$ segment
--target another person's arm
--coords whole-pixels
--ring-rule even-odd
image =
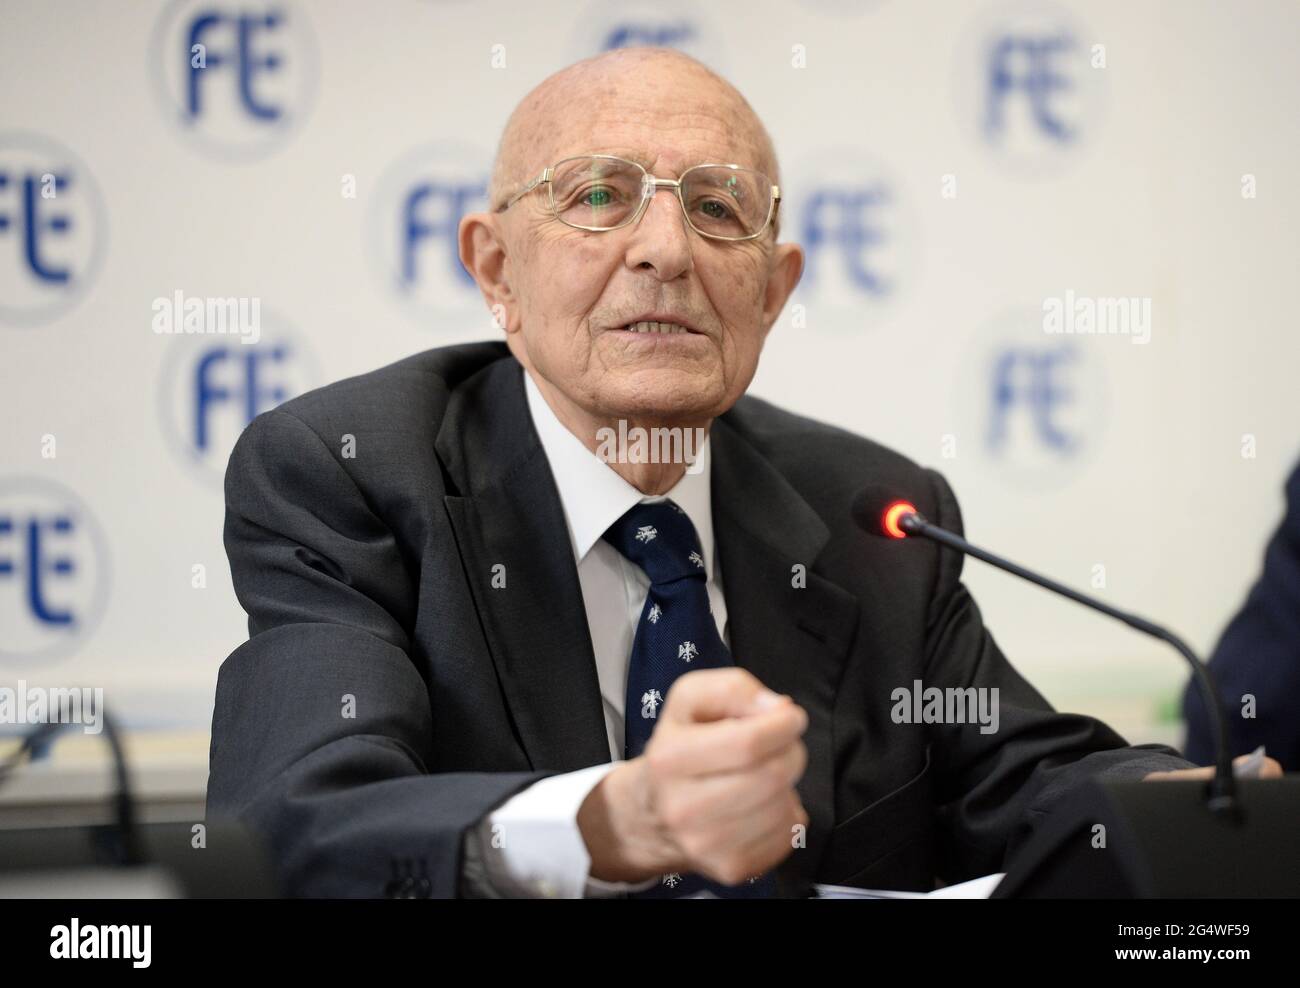
[[[1208,664],[1225,704],[1224,714],[1231,752],[1238,755],[1262,745],[1288,770],[1300,770],[1300,467],[1295,468],[1287,483],[1287,508],[1282,522],[1271,538],[1265,553],[1263,572],[1251,591],[1245,604],[1227,626]],[[1195,684],[1189,684],[1182,703],[1187,723],[1186,753],[1199,761],[1213,760],[1214,742],[1208,712]]]

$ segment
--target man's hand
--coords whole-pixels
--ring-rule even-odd
[[[1145,776],[1143,781],[1191,780],[1210,780],[1213,776],[1216,769],[1212,766],[1177,770],[1153,772]],[[1264,757],[1258,778],[1282,778],[1283,772],[1280,763],[1269,757]],[[1234,760],[1234,764],[1240,764],[1252,756],[1247,754],[1239,756]]]
[[[660,720],[644,753],[613,768],[587,797],[579,811],[578,824],[591,856],[591,876],[608,881],[635,881],[670,872],[696,872],[724,884],[738,884],[775,866],[792,851],[792,829],[809,821],[794,787],[806,768],[807,752],[801,738],[808,724],[807,713],[787,696],[772,693],[747,671],[734,667],[686,673],[673,684],[661,710]]]

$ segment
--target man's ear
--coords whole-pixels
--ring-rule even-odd
[[[460,221],[458,229],[458,245],[460,260],[477,284],[491,312],[495,325],[509,334],[519,330],[520,316],[517,303],[509,282],[509,263],[503,231],[496,214],[480,212],[465,215]]]
[[[774,253],[769,266],[769,276],[764,297],[763,312],[763,322],[765,334],[769,331],[782,310],[800,279],[804,268],[805,256],[801,247],[795,243],[778,243],[774,249]]]

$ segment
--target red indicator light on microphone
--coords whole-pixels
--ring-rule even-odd
[[[898,501],[891,504],[884,512],[882,518],[882,529],[887,536],[896,539],[903,539],[907,537],[907,533],[900,527],[899,522],[903,516],[917,513],[915,506],[905,501]]]

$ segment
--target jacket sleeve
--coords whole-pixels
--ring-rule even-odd
[[[278,408],[255,419],[238,441],[227,466],[224,540],[237,597],[248,614],[249,639],[226,659],[219,672],[213,715],[207,815],[238,819],[265,841],[284,894],[298,896],[454,896],[461,892],[462,839],[468,828],[517,791],[552,773],[428,773],[433,733],[429,688],[408,651],[416,587],[390,530],[372,513],[359,489],[321,437],[289,411]]]
[[[1225,725],[1232,755],[1247,752],[1262,744],[1287,772],[1300,769],[1300,718],[1297,714],[1297,699],[1300,695],[1300,467],[1295,468],[1286,485],[1287,513],[1266,548],[1262,575],[1252,589],[1245,604],[1226,629],[1208,665],[1224,702]],[[1188,683],[1183,702],[1188,732],[1186,746],[1189,756],[1208,761],[1213,758],[1214,738],[1208,711],[1194,682]]]
[[[995,694],[998,714],[996,729],[986,734],[979,723],[933,725],[932,750],[939,769],[936,795],[943,838],[942,877],[952,882],[1004,869],[1006,857],[1031,836],[1040,820],[1075,786],[1091,776],[1138,780],[1149,772],[1192,767],[1174,749],[1161,745],[1131,746],[1103,722],[1084,715],[1059,713],[1011,666],[984,625],[977,605],[960,580],[964,556],[942,548],[927,623],[925,686],[985,689],[990,702]],[[927,470],[936,499],[935,523],[959,534],[963,529],[956,499],[942,475]]]

